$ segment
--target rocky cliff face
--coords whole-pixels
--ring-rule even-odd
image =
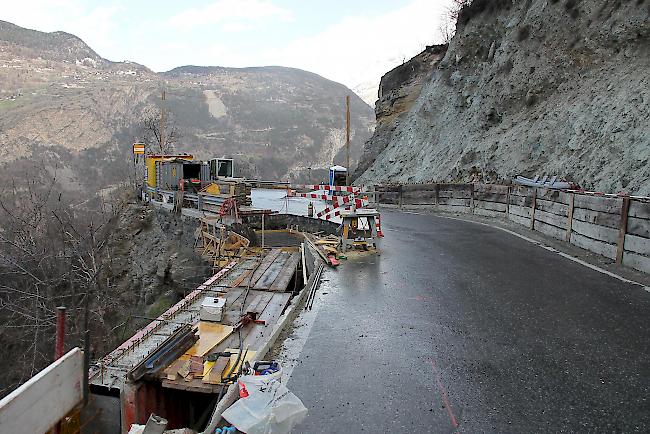
[[[344,86],[309,72],[283,67],[237,68],[187,66],[158,74],[141,65],[129,62],[112,62],[102,58],[77,37],[63,32],[43,33],[0,21],[0,163],[4,163],[0,180],[21,177],[33,170],[33,161],[41,161],[65,188],[93,192],[123,181],[131,172],[131,143],[145,137],[144,119],[157,114],[162,86],[166,88],[168,117],[177,133],[176,151],[190,152],[200,158],[228,156],[236,159],[236,174],[270,179],[307,179],[308,167],[314,168],[314,177],[326,172],[331,163],[344,163],[345,111],[345,95],[351,94],[352,161],[356,162],[361,153],[362,144],[371,135],[374,122],[371,108]]]
[[[507,181],[517,174],[531,175],[547,173],[563,176],[588,189],[650,194],[650,90],[650,6],[646,0],[627,1],[585,0],[475,0],[459,14],[456,34],[442,60],[432,65],[431,74],[408,113],[402,114],[383,151],[372,161],[373,148],[382,140],[371,139],[364,153],[371,161],[356,182],[481,181]]]
[[[419,96],[423,85],[431,76],[436,65],[443,58],[446,51],[446,44],[430,46],[413,58],[385,74],[382,78],[380,84],[378,98],[375,104],[376,125],[374,134],[365,145],[363,153],[355,172],[357,176],[367,170],[377,157],[391,141],[393,133],[400,122],[407,114]]]

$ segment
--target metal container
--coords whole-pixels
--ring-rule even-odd
[[[211,180],[211,172],[209,163],[202,163],[201,165],[200,176],[200,180],[204,182],[207,182]]]
[[[165,190],[177,190],[179,186],[179,182],[183,177],[183,163],[175,161],[162,161],[157,163],[158,171],[158,182],[157,184],[158,188]]]

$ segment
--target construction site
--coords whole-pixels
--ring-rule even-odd
[[[377,255],[381,229],[380,214],[370,207],[363,188],[344,186],[346,168],[335,166],[331,168],[330,184],[298,185],[248,180],[234,177],[233,159],[196,160],[191,154],[145,155],[143,146],[136,143],[134,147],[134,168],[144,181],[137,186],[137,198],[141,203],[178,217],[194,227],[194,250],[212,270],[212,276],[121,344],[101,359],[80,361],[81,349],[76,348],[64,355],[52,365],[50,374],[33,384],[27,383],[3,400],[0,421],[4,432],[24,432],[21,427],[30,426],[30,432],[46,432],[56,421],[54,432],[150,433],[160,429],[211,433],[230,424],[221,416],[240,396],[238,379],[247,375],[259,375],[263,365],[273,379],[282,375],[282,366],[277,360],[265,360],[277,345],[279,336],[302,311],[312,308],[325,266],[335,268],[350,255]],[[13,417],[28,401],[36,399],[34,390],[53,380],[52,392],[67,394],[61,408],[52,409],[47,418],[32,422],[27,413]],[[264,421],[289,429],[305,417],[306,409],[298,400],[284,417],[289,421]],[[57,339],[63,341],[65,320],[63,315]],[[267,199],[268,208],[253,206],[253,196],[263,205]],[[69,369],[87,371],[82,380]],[[70,376],[62,376],[58,370],[65,370]]]
[[[304,185],[235,178],[233,159],[196,160],[190,154],[143,155],[136,198],[142,205],[181,219],[194,228],[194,251],[212,271],[210,277],[157,317],[141,317],[149,322],[103,357],[91,361],[79,347],[64,353],[65,311],[61,309],[57,331],[57,361],[1,401],[0,418],[1,432],[112,433],[231,433],[325,432],[332,419],[359,420],[371,433],[405,421],[388,411],[380,418],[365,403],[369,396],[377,396],[387,403],[404,402],[417,413],[428,408],[426,419],[409,418],[406,427],[413,432],[478,430],[489,420],[499,431],[507,425],[517,432],[531,426],[529,416],[513,419],[499,414],[477,415],[468,410],[494,405],[491,397],[469,398],[474,392],[493,387],[515,407],[514,399],[531,406],[560,410],[561,401],[532,399],[521,387],[529,369],[545,373],[545,382],[552,378],[552,386],[535,385],[550,394],[562,393],[576,369],[586,369],[580,352],[569,352],[558,336],[589,354],[602,380],[599,387],[622,416],[628,407],[612,402],[629,393],[646,393],[649,383],[629,376],[639,365],[645,346],[650,264],[650,198],[588,192],[548,177],[518,180],[511,185],[433,184],[346,186],[346,168],[333,165],[328,183]],[[583,401],[568,411],[588,428],[600,424],[592,412],[598,409]],[[638,406],[630,420],[612,416],[611,423],[632,431],[646,423],[648,413]],[[501,360],[492,369],[517,371],[511,382],[500,375],[485,375],[487,357]],[[480,352],[464,337],[467,330],[487,336]],[[590,320],[567,335],[575,316],[589,315]],[[601,302],[607,304],[607,330],[600,328]],[[594,392],[586,382],[574,392],[585,399]],[[410,371],[422,371],[422,379],[401,375],[405,363]],[[541,357],[533,355],[538,344],[554,350]],[[544,260],[544,273],[530,269],[537,260]],[[556,302],[566,298],[581,297],[580,305]],[[546,423],[562,428],[563,420],[551,417]],[[527,313],[518,319],[510,317],[513,310]],[[476,322],[467,325],[467,308]],[[528,280],[530,275],[541,276],[534,284]],[[427,270],[440,270],[434,279]],[[519,338],[533,344],[517,345]],[[616,370],[616,381],[606,379]],[[34,408],[43,416],[35,419]]]

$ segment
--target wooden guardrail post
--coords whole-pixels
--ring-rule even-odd
[[[509,220],[510,199],[511,193],[511,185],[508,185],[507,188],[506,207],[506,220]]]
[[[535,218],[536,202],[537,192],[537,188],[533,188],[533,194],[531,207],[530,228],[532,230],[534,230]]]
[[[627,225],[628,215],[630,203],[630,196],[624,196],[622,201],[620,217],[619,224],[619,231],[617,243],[616,259],[616,263],[621,264],[623,259],[625,241],[625,237],[627,230]]]
[[[437,183],[435,183],[434,192],[434,205],[436,205],[437,206],[439,202],[439,184]]]
[[[567,222],[565,239],[567,242],[571,242],[572,225],[574,209],[574,205],[575,193],[568,193],[569,195],[569,204]]]
[[[471,185],[470,183],[470,213],[474,214],[474,206],[475,208],[474,198],[475,190],[473,182]]]
[[[402,184],[399,184],[398,187],[398,206],[401,211],[402,208]]]

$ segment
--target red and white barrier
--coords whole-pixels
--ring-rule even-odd
[[[353,210],[352,209],[352,207],[347,206],[349,207],[337,208],[336,210],[332,210],[335,212],[329,212],[331,213],[325,215],[325,220],[329,220],[334,217],[339,216],[340,216],[342,212],[349,211]]]
[[[384,236],[382,231],[381,228],[380,216],[379,214],[375,216],[375,223],[377,234],[379,237],[383,237]]]
[[[327,201],[332,201],[339,196],[327,195],[312,193],[294,193],[294,197],[300,197],[312,199],[317,199]]]
[[[320,191],[336,191],[343,192],[358,193],[362,191],[364,187],[354,186],[342,186],[320,185],[291,185],[290,188],[295,189],[306,189]]]
[[[327,215],[338,208],[340,208],[350,203],[350,207],[354,209],[363,207],[368,204],[366,199],[358,199],[353,196],[344,196],[339,200],[335,201],[333,205],[324,209],[316,215],[317,219]]]

